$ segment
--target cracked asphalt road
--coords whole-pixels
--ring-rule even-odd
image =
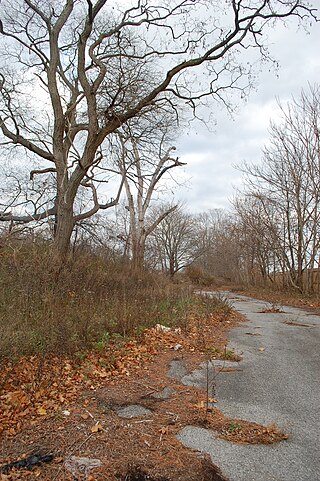
[[[241,371],[222,373],[218,376],[216,390],[219,408],[228,416],[257,422],[263,424],[275,423],[290,436],[288,440],[271,446],[255,445],[237,445],[217,438],[213,432],[202,428],[186,427],[179,435],[180,441],[187,446],[209,454],[214,462],[231,481],[320,481],[320,316],[312,315],[300,308],[282,307],[282,313],[261,312],[272,306],[266,302],[230,293],[224,293],[232,303],[234,308],[243,314],[249,320],[230,332],[230,346],[242,355],[243,359],[240,363]]]

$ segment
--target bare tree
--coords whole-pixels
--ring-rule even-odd
[[[199,243],[197,224],[194,217],[184,211],[183,206],[179,205],[162,220],[150,236],[149,253],[152,256],[154,264],[173,277],[175,273],[185,268],[195,261],[202,253],[203,245]],[[167,205],[163,205],[159,210],[158,216],[163,212],[168,212],[171,207]]]
[[[33,175],[54,173],[56,184],[56,199],[49,208],[30,216],[2,215],[0,220],[25,222],[54,216],[55,220],[54,250],[61,256],[66,255],[75,223],[115,204],[120,197],[120,189],[114,199],[101,203],[98,198],[96,169],[103,163],[107,155],[105,140],[129,120],[151,111],[154,106],[177,109],[181,101],[195,109],[208,95],[228,104],[226,93],[230,88],[245,90],[248,83],[248,72],[241,63],[238,50],[256,47],[264,59],[268,56],[261,39],[267,24],[295,17],[300,20],[314,18],[314,11],[302,0],[230,0],[218,9],[217,2],[194,0],[163,1],[160,5],[152,1],[138,1],[128,8],[118,7],[104,0],[55,0],[45,3],[40,0],[2,0],[0,31],[2,39],[1,54],[2,58],[1,77],[0,128],[7,143],[24,149],[41,160],[42,166]],[[74,211],[75,200],[81,185],[92,193],[92,206],[85,212],[77,215]],[[204,69],[208,72],[203,83],[195,74]],[[221,19],[221,7],[227,15]]]
[[[264,149],[263,165],[246,166],[247,176],[247,193],[260,208],[254,212],[251,208],[251,215],[255,216],[255,225],[261,224],[260,237],[268,238],[272,234],[271,244],[264,247],[268,249],[273,248],[278,260],[276,268],[281,267],[282,272],[287,272],[292,286],[302,291],[307,292],[313,289],[313,269],[318,266],[320,244],[319,239],[320,179],[320,87],[310,88],[309,93],[303,92],[298,100],[294,100],[285,107],[281,107],[281,122],[271,124],[271,145]]]
[[[172,169],[184,165],[177,157],[172,157],[175,147],[168,147],[168,138],[173,125],[165,119],[160,118],[160,123],[153,124],[148,123],[144,128],[132,128],[130,125],[118,132],[119,147],[120,151],[116,161],[123,176],[127,203],[126,208],[129,213],[130,224],[128,244],[131,252],[131,262],[134,270],[140,271],[144,268],[145,248],[147,238],[166,217],[177,208],[175,204],[159,211],[153,208],[152,215],[148,215],[153,201],[158,200],[160,193],[166,190],[166,179]]]
[[[237,254],[239,258],[238,264],[239,268],[239,279],[246,284],[252,285],[260,283],[265,284],[271,282],[275,282],[275,275],[276,271],[284,268],[279,263],[281,257],[282,247],[279,243],[280,233],[279,218],[274,204],[267,198],[257,194],[255,195],[247,195],[235,198],[233,203],[237,218],[235,226],[235,232],[237,240]]]
[[[239,265],[240,261],[239,254],[239,237],[235,234],[237,222],[233,215],[221,209],[212,209],[198,215],[196,219],[198,227],[198,238],[202,244],[203,248],[200,256],[197,260],[197,265],[206,273],[218,279],[222,279],[226,281],[239,281]]]

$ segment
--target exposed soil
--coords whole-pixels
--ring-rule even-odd
[[[28,471],[23,469],[14,469],[0,478],[8,480],[39,479],[46,481],[66,481],[75,480],[74,476],[65,469],[64,460],[72,455],[100,459],[102,467],[94,469],[88,477],[80,473],[78,478],[90,481],[145,481],[221,481],[225,479],[209,459],[181,445],[175,435],[186,425],[200,425],[216,430],[220,436],[233,442],[248,443],[273,443],[287,438],[274,427],[265,427],[252,423],[226,418],[217,407],[211,407],[216,400],[208,400],[205,392],[195,388],[182,385],[178,380],[167,378],[168,366],[173,359],[182,359],[190,371],[207,359],[233,357],[225,347],[227,331],[241,320],[235,313],[228,316],[208,316],[206,320],[191,317],[187,332],[175,331],[163,332],[153,329],[146,332],[142,342],[130,341],[119,349],[89,356],[84,363],[76,365],[70,360],[45,362],[42,366],[42,373],[36,385],[34,371],[39,368],[38,360],[32,357],[16,366],[6,366],[3,373],[1,425],[2,431],[0,464],[4,464],[26,457],[32,453],[54,454],[54,460]],[[117,416],[117,408],[135,403],[151,410],[151,415],[128,419]],[[157,399],[151,395],[160,392],[166,387],[171,388],[173,393],[168,399]],[[175,351],[177,343],[182,344],[182,349]]]

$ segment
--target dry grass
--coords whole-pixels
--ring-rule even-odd
[[[149,273],[140,276],[131,274],[129,267],[119,259],[109,256],[105,253],[95,253],[83,251],[65,264],[58,274],[50,256],[48,245],[28,242],[17,242],[11,245],[3,247],[0,252],[0,351],[2,360],[7,358],[18,359],[20,355],[47,354],[59,355],[81,353],[90,349],[102,349],[112,340],[125,340],[130,336],[138,336],[145,329],[157,323],[168,325],[184,325],[191,300],[189,288],[173,285],[163,275]]]
[[[4,359],[12,358],[2,366],[0,425],[2,433],[0,448],[2,455],[1,464],[20,459],[33,452],[55,453],[55,460],[30,472],[24,470],[10,471],[5,480],[33,479],[69,481],[72,477],[62,463],[72,454],[101,459],[103,465],[90,476],[90,480],[131,481],[150,479],[157,481],[221,481],[225,479],[216,467],[179,443],[175,435],[189,423],[211,427],[221,436],[234,442],[276,442],[287,438],[275,427],[266,427],[227,418],[216,408],[208,410],[207,393],[167,377],[168,365],[173,358],[183,358],[189,370],[209,358],[232,359],[235,355],[226,348],[226,332],[241,320],[223,299],[210,298],[194,299],[186,289],[174,286],[161,276],[153,274],[134,276],[119,260],[85,251],[75,260],[69,260],[57,276],[45,246],[22,243],[2,249],[0,269],[0,347]],[[151,422],[145,419],[131,420],[119,418],[114,407],[138,402],[152,410]],[[166,386],[174,388],[174,395],[167,400],[157,401],[150,395]],[[183,328],[169,333],[150,328],[157,323]],[[177,343],[181,343],[183,350],[173,350]]]

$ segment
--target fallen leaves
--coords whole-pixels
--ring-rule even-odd
[[[216,409],[212,411],[207,411],[205,419],[197,415],[195,419],[193,419],[193,424],[213,430],[217,433],[220,438],[236,443],[243,444],[273,444],[288,439],[289,436],[283,432],[281,430],[275,423],[268,426],[261,425],[256,423],[239,419],[232,419],[228,418],[219,410]]]
[[[210,403],[217,403],[218,402],[217,399],[210,397],[208,399],[209,404]]]
[[[100,422],[98,420],[91,428],[91,433],[97,433],[103,430],[103,428]]]
[[[79,391],[85,389],[95,390],[109,379],[116,377],[129,377],[130,373],[141,366],[145,360],[149,359],[155,351],[154,345],[141,344],[133,340],[119,347],[112,345],[102,353],[93,351],[81,362],[71,359],[64,359],[53,357],[49,359],[34,356],[21,358],[17,364],[9,363],[3,367],[3,375],[2,394],[0,398],[0,434],[6,433],[12,436],[16,435],[22,428],[25,423],[37,423],[39,418],[44,418],[49,415],[60,413],[67,417],[71,414],[70,409],[78,397]]]
[[[238,367],[226,367],[224,366],[219,369],[219,373],[223,372],[224,373],[240,371],[242,371],[242,369]]]
[[[41,416],[43,416],[47,414],[47,410],[45,408],[41,407],[39,407],[36,412]]]
[[[215,398],[209,397],[208,399],[202,400],[195,404],[195,407],[199,409],[208,409],[208,406],[209,408],[211,404],[214,404],[218,402]]]
[[[88,352],[76,359],[52,357],[34,356],[20,358],[18,363],[8,362],[2,369],[2,383],[0,395],[0,434],[16,435],[26,425],[35,425],[45,419],[55,416],[63,416],[68,417],[72,415],[74,404],[78,401],[79,392],[86,390],[94,391],[118,378],[128,379],[136,370],[145,368],[145,364],[159,352],[166,350],[174,350],[178,344],[186,352],[200,351],[205,352],[214,345],[222,345],[225,341],[224,336],[227,321],[218,315],[208,314],[206,321],[194,311],[189,317],[189,324],[187,332],[182,332],[180,328],[176,329],[160,329],[156,327],[145,331],[140,341],[133,339],[121,344],[111,343],[102,351],[94,351]],[[231,313],[228,328],[238,320]]]
[[[264,426],[254,423],[247,422],[242,420],[237,420],[237,422],[229,421],[228,422],[221,431],[219,436],[224,439],[228,439],[241,444],[273,444],[288,439],[289,436],[281,431],[275,424],[268,426]]]
[[[152,415],[152,419],[126,420],[119,419],[113,406],[122,405],[124,401],[136,403],[143,396],[147,404],[150,394],[161,390],[169,383],[166,376],[168,360],[178,355],[173,350],[178,341],[183,345],[183,354],[192,366],[205,358],[209,352],[218,357],[226,353],[224,336],[227,322],[211,317],[208,325],[195,315],[186,333],[178,333],[173,331],[157,332],[153,329],[146,331],[141,342],[129,341],[120,347],[114,345],[104,351],[87,353],[84,359],[78,361],[67,359],[51,359],[42,366],[42,379],[37,379],[34,372],[39,372],[37,359],[23,361],[23,383],[19,366],[13,366],[16,371],[10,371],[4,399],[9,408],[5,418],[6,422],[11,420],[17,431],[26,423],[38,423],[35,430],[25,429],[16,439],[24,438],[26,431],[33,439],[50,439],[53,432],[58,453],[60,466],[51,465],[42,469],[42,480],[62,479],[61,475],[55,478],[52,473],[65,469],[65,464],[61,465],[72,444],[86,451],[86,455],[101,458],[103,465],[96,476],[89,474],[88,480],[108,479],[115,481],[118,477],[119,469],[133,460],[149,459],[161,474],[165,468],[177,475],[171,479],[187,479],[183,476],[191,463],[197,475],[196,467],[200,459],[177,442],[175,434],[193,419],[219,419],[221,415],[216,407],[208,407],[208,403],[215,403],[216,399],[207,396],[195,388],[186,387],[173,380],[169,381],[174,393],[170,398],[157,403]],[[257,435],[265,427],[261,426],[252,431],[242,426],[236,433],[227,434],[229,440],[237,442],[255,442]],[[17,424],[20,398],[26,403],[21,411],[21,425]],[[231,423],[239,421],[223,418],[224,423],[228,422],[229,432]],[[155,353],[159,353],[155,362],[147,363]],[[272,433],[261,433],[265,437],[272,439]],[[36,412],[42,409],[46,411],[46,415]],[[203,479],[201,474],[194,479]]]
[[[310,324],[302,323],[295,321],[285,320],[287,321],[283,321],[284,324],[293,326],[302,327],[306,327],[308,328],[313,327],[316,325],[314,324]]]
[[[168,434],[169,430],[168,426],[164,427],[161,427],[159,430],[160,434]]]

